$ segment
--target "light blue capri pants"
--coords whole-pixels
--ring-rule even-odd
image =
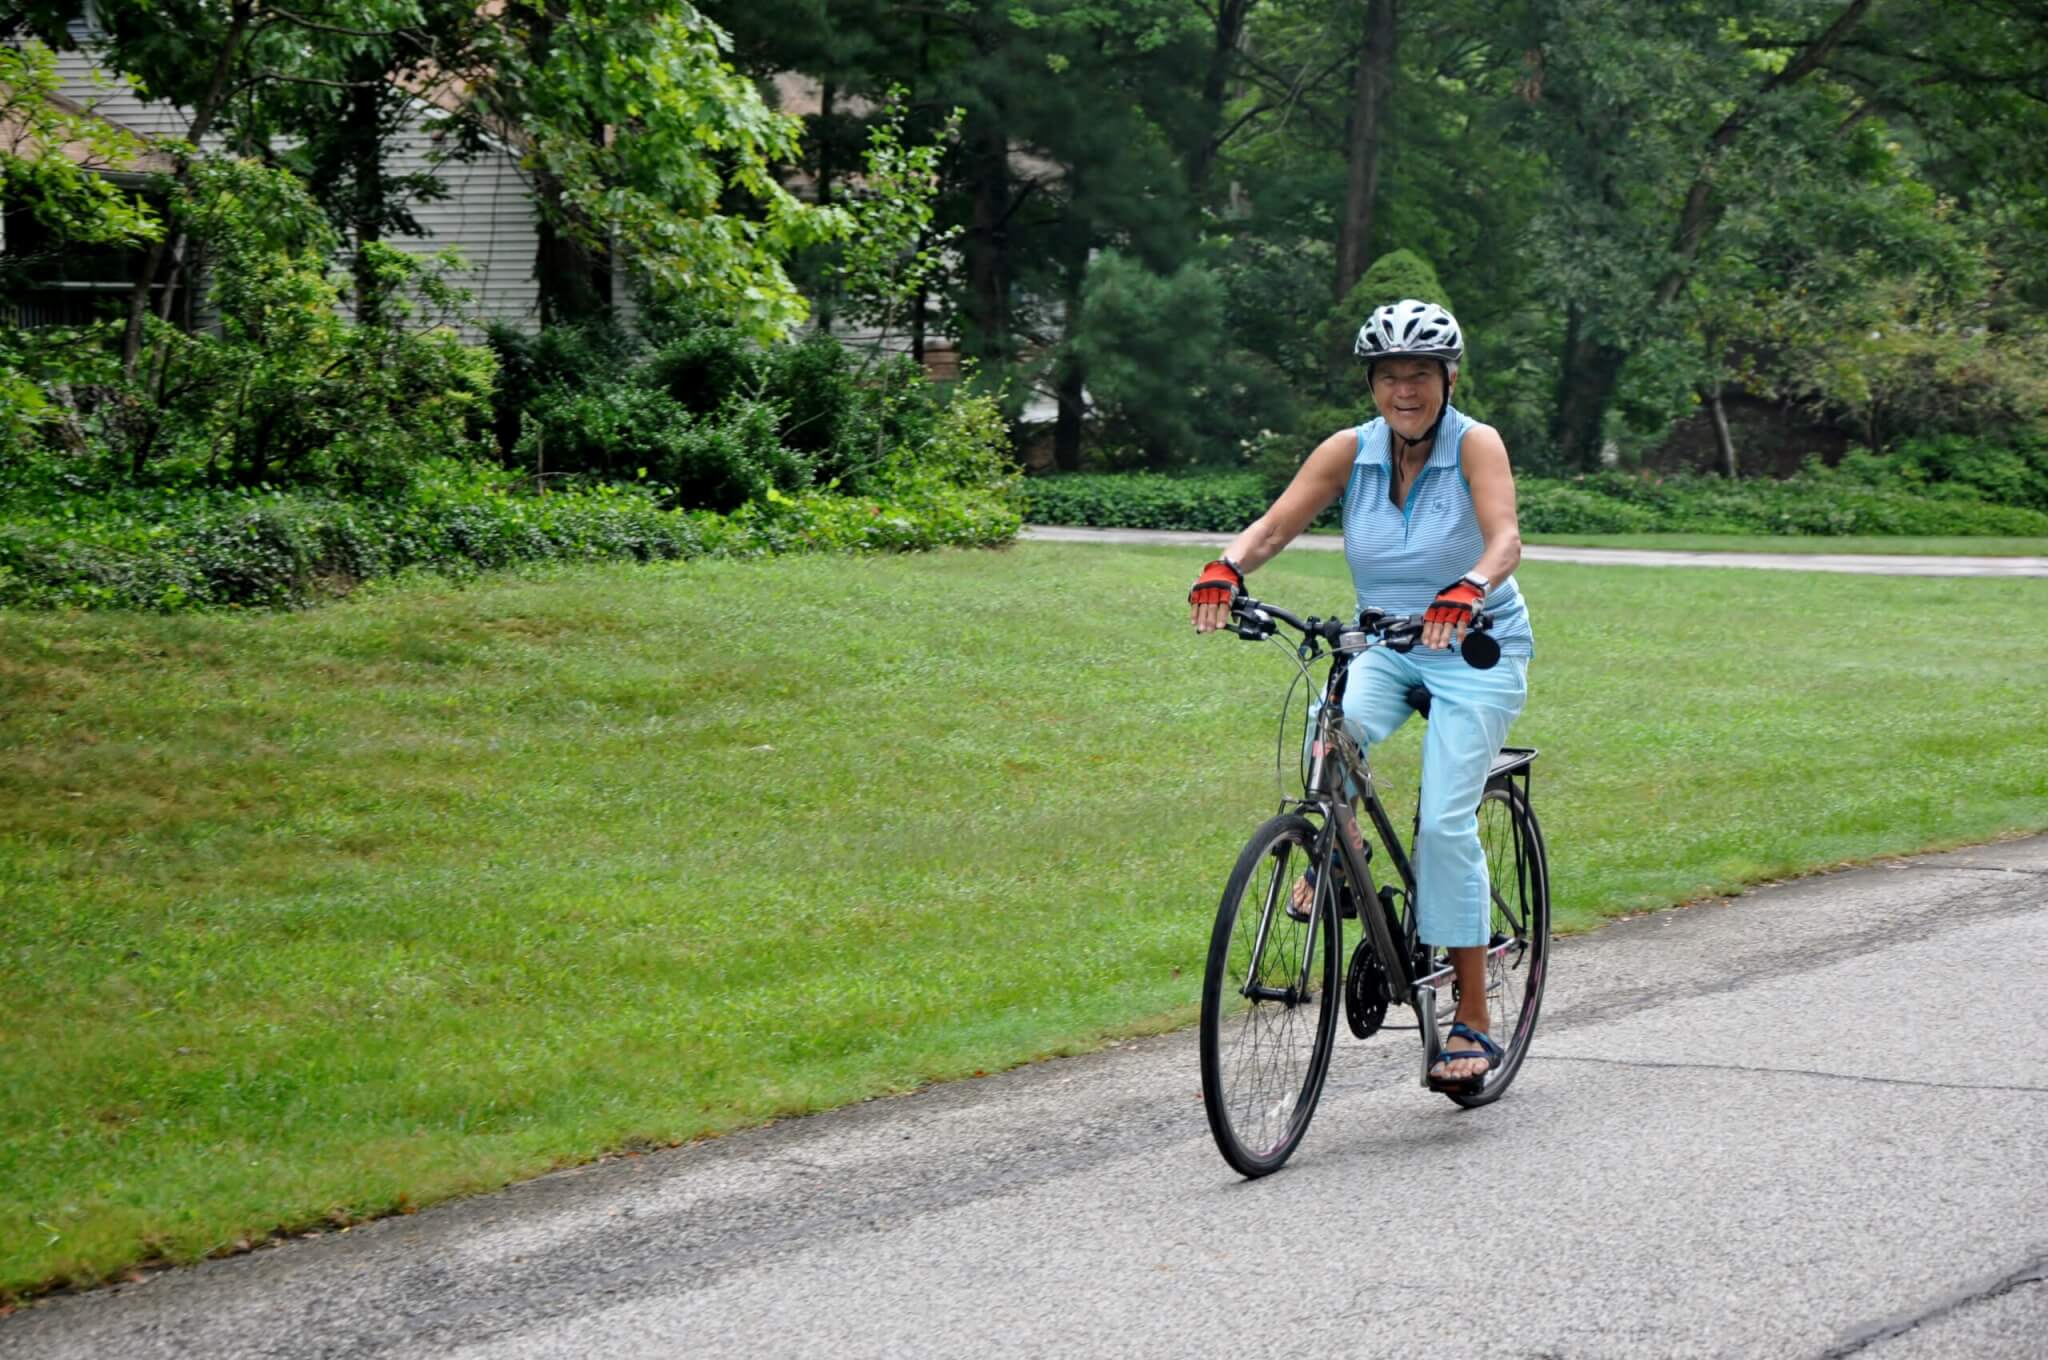
[[[1526,701],[1527,656],[1503,656],[1491,670],[1471,668],[1456,651],[1398,653],[1376,647],[1351,662],[1343,711],[1348,732],[1365,747],[1385,740],[1414,713],[1405,696],[1412,685],[1423,684],[1433,695],[1423,751],[1418,830],[1414,856],[1420,939],[1436,947],[1478,946],[1488,943],[1489,877],[1477,826],[1477,810],[1489,768]]]

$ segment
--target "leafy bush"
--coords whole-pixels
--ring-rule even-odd
[[[1644,478],[1614,472],[1567,480],[1526,477],[1517,478],[1520,527],[1524,533],[1670,532],[1829,535],[2048,535],[2048,511],[1986,502],[1957,482],[1915,491],[1886,470],[1876,482],[1854,465],[1836,470],[1811,467],[1796,479],[1735,482],[1706,477]],[[1235,533],[1263,513],[1272,499],[1269,480],[1254,472],[1173,478],[1155,474],[1077,475],[1029,480],[1023,487],[1025,519],[1040,523]],[[1334,509],[1317,522],[1326,528],[1338,522]]]
[[[1271,500],[1257,474],[1244,472],[1175,477],[1156,473],[1084,474],[1028,479],[1022,485],[1025,519],[1039,523],[1108,527],[1236,532],[1265,512]]]
[[[554,325],[531,333],[503,323],[493,323],[487,330],[488,343],[497,359],[498,382],[493,395],[493,420],[498,449],[509,454],[522,438],[521,416],[557,389],[579,390],[595,378],[618,373],[630,365],[638,343],[620,327],[602,323]]]
[[[421,260],[375,241],[362,246],[354,320],[344,313],[340,280],[329,269],[337,241],[324,215],[293,176],[252,162],[217,156],[195,164],[190,192],[175,205],[179,221],[208,248],[208,300],[219,321],[218,334],[186,333],[164,323],[151,327],[143,388],[128,395],[144,412],[130,435],[129,462],[136,470],[166,451],[178,467],[246,485],[324,486],[359,494],[401,487],[423,460],[464,453],[484,427],[495,366],[490,351],[462,343],[450,324],[467,297],[445,279],[461,262],[451,255]]]
[[[663,508],[661,493],[645,485],[597,484],[538,496],[521,490],[524,479],[503,470],[445,461],[428,466],[402,495],[372,500],[279,491],[129,489],[80,494],[47,462],[32,468],[12,467],[0,490],[9,509],[0,521],[0,606],[114,608],[166,611],[225,606],[301,606],[346,593],[361,581],[415,568],[460,575],[527,562],[746,557],[797,551],[877,551],[1001,543],[1014,536],[1020,517],[1004,490],[961,485],[924,467],[901,475],[894,495],[877,498],[771,492],[730,514]],[[981,419],[971,407],[962,422]]]
[[[640,380],[661,391],[684,408],[695,413],[712,413],[722,408],[732,397],[755,394],[760,389],[759,352],[733,327],[705,323],[679,333],[648,356],[639,371]]]
[[[2009,448],[1967,437],[1951,435],[1905,441],[1889,455],[1872,463],[1857,462],[1850,465],[1871,480],[1884,480],[1889,474],[1908,486],[1958,490],[1995,503],[2048,511],[2048,436],[2028,435]]]
[[[647,480],[668,489],[679,504],[728,512],[774,488],[791,492],[809,485],[810,464],[778,440],[778,409],[756,402],[738,399],[709,419],[697,417],[659,390],[623,381],[575,392],[555,391],[542,397],[526,415],[523,434],[514,451],[516,464],[540,477],[586,474],[622,481]]]
[[[1517,494],[1520,527],[1527,533],[1622,533],[1654,531],[1658,526],[1656,513],[1643,507],[1618,501],[1569,482],[1527,478],[1518,479]]]
[[[538,339],[503,330],[492,337],[508,378],[498,417],[515,432],[499,441],[507,464],[552,477],[578,473],[633,481],[643,476],[668,486],[684,504],[727,511],[773,487],[788,494],[812,486],[859,496],[885,490],[903,461],[953,457],[944,426],[959,400],[928,381],[921,367],[906,356],[864,365],[829,336],[815,335],[791,344],[759,346],[732,327],[665,310],[644,322],[645,340],[631,340],[608,328],[544,332]],[[1000,457],[947,473],[977,477],[991,485],[1011,475],[1005,435]]]

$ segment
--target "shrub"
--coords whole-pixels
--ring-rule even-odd
[[[4,487],[8,512],[0,521],[0,606],[114,608],[166,611],[225,606],[301,606],[346,593],[359,581],[415,568],[460,575],[527,562],[747,557],[794,551],[874,551],[1001,543],[1014,536],[1020,520],[1011,498],[999,490],[957,484],[925,468],[902,476],[894,495],[873,498],[773,491],[729,514],[664,508],[661,494],[646,485],[597,484],[535,496],[521,489],[525,479],[498,469],[442,461],[428,466],[404,494],[372,501],[301,492],[122,490],[54,497],[50,470],[13,467]]]
[[[784,445],[808,456],[812,464],[835,468],[843,461],[839,442],[852,433],[849,427],[865,396],[851,370],[846,348],[827,335],[812,335],[797,343],[772,348],[764,354],[761,369],[763,398],[782,407],[779,435]]]
[[[681,331],[647,357],[640,370],[641,381],[658,389],[692,413],[714,413],[734,398],[757,395],[761,386],[757,352],[740,332],[729,326],[705,324]]]
[[[2025,436],[2013,447],[2001,447],[1965,436],[1952,435],[1906,440],[1884,460],[1851,464],[1851,469],[1879,479],[1888,471],[1910,485],[1959,488],[1990,502],[2048,511],[2048,436]]]
[[[555,324],[532,334],[502,323],[493,323],[487,330],[488,342],[497,360],[498,380],[493,399],[494,427],[499,451],[511,456],[522,434],[520,416],[556,390],[577,390],[630,367],[637,344],[625,331],[610,323]]]
[[[761,496],[771,487],[793,492],[809,484],[810,464],[778,441],[778,409],[740,398],[710,417],[698,417],[661,391],[626,380],[578,392],[557,391],[530,410],[514,458],[540,478],[587,474],[620,481],[646,481],[667,488],[678,504],[726,512]]]
[[[1537,479],[1520,479],[1517,486],[1519,522],[1524,533],[1621,533],[1650,531],[1658,526],[1655,512],[1566,482]]]
[[[485,426],[495,367],[490,351],[464,344],[448,325],[467,297],[445,280],[461,261],[450,255],[421,260],[377,242],[364,244],[357,276],[359,320],[343,314],[340,285],[328,270],[336,240],[324,216],[294,177],[252,162],[214,156],[195,166],[191,193],[175,206],[180,220],[209,249],[208,299],[219,320],[219,334],[186,334],[164,323],[150,328],[149,384],[128,395],[148,412],[129,438],[130,463],[136,469],[166,450],[188,472],[198,469],[246,485],[320,486],[361,493],[400,488],[423,460],[464,453]]]
[[[1156,473],[1084,474],[1029,479],[1022,483],[1025,517],[1033,522],[1084,526],[1236,532],[1263,513],[1271,502],[1260,479],[1255,473],[1241,472],[1174,477]]]
[[[1843,535],[2048,535],[2048,513],[2024,506],[1992,504],[1955,482],[1916,491],[1893,479],[1874,483],[1856,471],[1810,468],[1796,479],[1736,482],[1710,477],[1647,478],[1610,472],[1570,480],[1518,477],[1519,524],[1524,534],[1666,532]],[[1270,483],[1257,472],[1172,478],[1156,474],[1075,475],[1029,480],[1023,487],[1025,517],[1040,523],[1235,533],[1264,511],[1271,501]],[[1338,522],[1334,507],[1317,524],[1328,527]]]

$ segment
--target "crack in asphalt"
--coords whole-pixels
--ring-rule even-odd
[[[1915,1313],[1892,1318],[1858,1330],[1832,1348],[1818,1355],[1815,1360],[1841,1360],[1859,1353],[1878,1343],[1899,1337],[1927,1323],[1938,1320],[1972,1305],[1993,1300],[2026,1285],[2048,1282],[2048,1252],[2043,1252],[2019,1268],[1984,1285],[1950,1295]]]
[[[1531,1061],[1582,1063],[1637,1068],[1716,1071],[1763,1075],[1800,1076],[1847,1082],[1926,1089],[2048,1095],[2048,1087],[2038,1086],[1936,1081],[1833,1072],[1823,1070],[1699,1062],[1604,1058],[1555,1053],[1531,1054]]]

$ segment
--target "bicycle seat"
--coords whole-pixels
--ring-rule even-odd
[[[1431,692],[1420,683],[1410,686],[1405,695],[1406,700],[1411,707],[1426,720],[1430,712]]]

